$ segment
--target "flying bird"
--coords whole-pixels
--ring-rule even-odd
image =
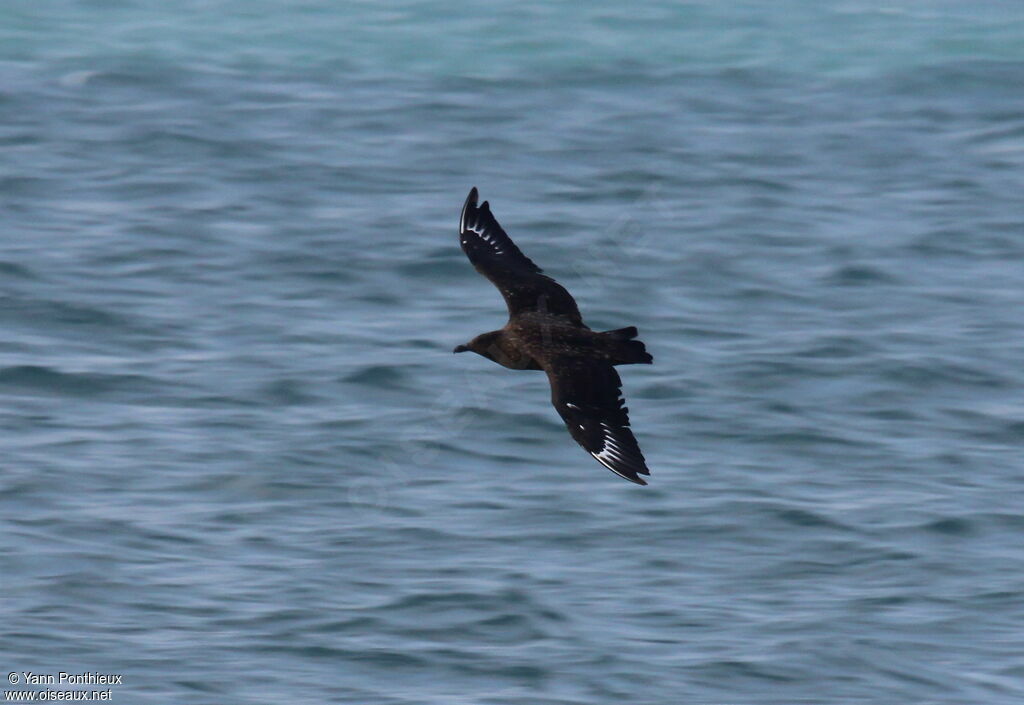
[[[643,455],[629,426],[628,411],[621,394],[621,380],[613,366],[638,363],[649,364],[654,360],[637,338],[638,332],[634,326],[603,332],[592,331],[584,322],[575,301],[568,291],[547,275],[516,246],[494,217],[486,200],[478,206],[478,191],[474,186],[465,201],[460,220],[460,245],[474,267],[497,287],[507,304],[509,319],[503,328],[480,334],[467,343],[454,348],[455,353],[471,351],[510,369],[545,371],[552,390],[552,402],[574,439],[595,459],[617,475],[640,485],[648,484],[640,475],[651,475]]]

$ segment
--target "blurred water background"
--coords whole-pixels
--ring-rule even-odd
[[[992,0],[552,3],[9,0],[0,8],[0,667],[6,671],[120,673],[113,703],[600,704],[1024,703],[1024,374],[1024,3]],[[457,212],[474,184],[524,251],[572,291],[593,328],[638,326],[656,365],[621,368],[634,427],[653,471],[651,487],[631,486],[600,467],[572,442],[551,406],[544,375],[506,370],[451,348],[505,321],[499,294],[469,266],[456,242]]]

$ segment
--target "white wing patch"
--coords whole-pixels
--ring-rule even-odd
[[[599,422],[602,429],[603,443],[602,449],[596,452],[592,451],[589,453],[604,466],[619,476],[632,480],[633,479],[617,470],[613,463],[618,462],[625,463],[625,454],[614,435],[614,430],[608,426],[605,422]]]
[[[618,470],[611,464],[601,457],[600,454],[594,453],[590,454],[601,463],[605,467],[617,475],[631,481],[635,481],[635,479],[623,473]]]
[[[499,245],[495,238],[489,234],[485,229],[479,229],[479,225],[469,225],[464,222],[463,225],[463,230],[474,233],[476,235],[482,240],[492,247],[494,254],[504,254],[504,250]]]

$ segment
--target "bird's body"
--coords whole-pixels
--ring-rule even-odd
[[[472,189],[465,203],[460,222],[460,242],[473,266],[499,288],[509,309],[509,320],[503,328],[476,336],[470,343],[455,348],[455,352],[473,351],[509,369],[546,371],[552,390],[552,402],[575,440],[608,469],[640,485],[647,484],[639,475],[650,475],[642,453],[629,427],[628,412],[620,393],[621,382],[614,365],[653,362],[633,327],[598,333],[585,325],[573,297],[520,251],[493,217],[486,201],[477,207],[477,190]]]

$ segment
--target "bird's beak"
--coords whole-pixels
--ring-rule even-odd
[[[464,345],[459,345],[454,348],[453,353],[459,353],[467,351],[471,350],[470,349]]]

